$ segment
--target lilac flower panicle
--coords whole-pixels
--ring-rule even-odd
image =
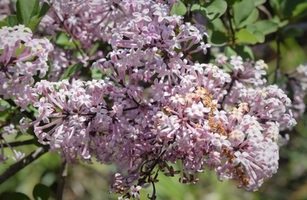
[[[62,160],[74,165],[81,161],[91,163],[93,159],[103,164],[116,164],[127,171],[122,174],[116,173],[109,191],[123,195],[118,199],[140,199],[139,190],[158,181],[158,173],[173,177],[181,171],[174,171],[173,164],[181,161],[182,165],[180,183],[195,184],[194,173],[205,172],[204,165],[215,172],[219,181],[231,179],[238,179],[238,187],[256,192],[266,178],[271,177],[278,170],[279,145],[288,141],[280,135],[280,131],[295,127],[299,109],[304,107],[301,95],[292,101],[278,85],[268,85],[265,78],[267,65],[262,61],[243,60],[241,56],[230,56],[218,55],[213,63],[200,63],[192,59],[195,54],[206,55],[211,45],[204,42],[204,37],[208,37],[205,26],[182,21],[183,17],[175,15],[170,16],[171,8],[180,4],[177,0],[162,1],[115,0],[61,1],[47,0],[52,6],[50,13],[42,21],[41,27],[49,27],[45,31],[51,35],[64,26],[67,34],[80,42],[85,51],[88,55],[95,42],[107,42],[113,49],[109,52],[105,53],[98,52],[91,56],[82,56],[78,59],[86,65],[89,60],[93,60],[92,69],[100,70],[108,77],[101,80],[80,80],[78,75],[59,81],[61,70],[67,68],[69,61],[69,54],[57,47],[53,48],[48,39],[34,39],[30,30],[24,26],[4,27],[0,29],[0,48],[3,52],[0,57],[1,70],[0,75],[0,94],[3,99],[13,97],[16,103],[23,111],[30,103],[38,112],[32,119],[24,118],[20,119],[20,131],[27,135],[27,128],[32,127],[39,142],[50,147],[50,151],[62,155]],[[301,82],[293,82],[292,87],[305,87],[304,71],[305,67],[301,66],[294,74],[299,74]],[[37,75],[41,78],[46,76],[49,67],[46,62],[49,57],[53,62],[47,79],[35,82],[32,76]],[[16,134],[15,128],[11,125],[3,128],[3,134]],[[13,160],[20,160],[25,154],[11,149],[14,154]],[[15,52],[21,46],[25,49],[15,57]],[[7,158],[1,151],[0,159],[3,163]],[[299,106],[292,102],[302,102]],[[1,147],[3,151],[3,143],[1,139]],[[37,57],[35,61],[28,60]]]

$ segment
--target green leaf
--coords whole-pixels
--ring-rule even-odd
[[[42,184],[38,184],[34,187],[33,192],[33,196],[35,199],[36,200],[48,200],[48,199],[50,195],[50,188]]]
[[[26,195],[22,193],[16,192],[14,192],[7,196],[6,197],[4,200],[30,200],[30,198]]]
[[[83,63],[81,62],[77,63],[79,64],[70,65],[64,74],[60,79],[60,81],[67,78],[72,77],[70,76],[74,75],[82,69],[83,65]]]
[[[17,15],[9,15],[3,20],[6,22],[12,27],[16,25],[18,25],[18,20],[16,16]]]
[[[293,20],[296,20],[303,17],[307,15],[307,2],[303,3],[301,3],[297,5],[295,9],[293,10],[292,14]]]
[[[290,17],[290,16],[300,2],[300,0],[278,0],[280,4],[280,12],[282,19],[284,19]]]
[[[186,4],[190,4],[194,3],[194,0],[184,0],[183,2]]]
[[[99,42],[95,42],[93,47],[92,47],[90,51],[89,56],[93,55],[97,50],[99,46]]]
[[[253,12],[255,8],[254,3],[250,2],[253,0],[243,0],[243,1],[239,3],[234,5],[233,7],[234,13],[234,20],[236,28],[241,28],[248,24],[246,20],[249,18],[251,18],[250,16]]]
[[[0,111],[0,121],[5,122],[6,122],[7,118],[9,117],[9,113],[5,110],[4,111]]]
[[[178,2],[180,2],[180,6],[178,7],[176,3],[174,4],[170,13],[170,15],[175,15],[173,14],[180,15],[185,15],[185,14],[187,11],[185,4],[181,1]]]
[[[232,6],[233,5],[241,2],[241,0],[226,0],[227,4],[227,5]]]
[[[261,43],[264,41],[264,36],[262,32],[257,30],[252,33],[249,30],[245,29],[241,29],[240,31],[236,33],[236,38],[237,38],[236,42],[239,43],[247,43],[254,44],[258,42]]]
[[[245,19],[245,20],[240,23],[240,27],[238,28],[243,28],[245,26],[253,23],[257,20],[259,13],[258,9],[256,8],[254,8],[248,17],[248,18]]]
[[[10,23],[9,25],[8,23],[4,21],[0,21],[0,29],[3,27],[8,26],[6,27],[10,27]]]
[[[254,60],[254,55],[251,48],[249,46],[245,45],[237,45],[236,48],[239,56],[240,55],[243,59],[244,60],[249,59]]]
[[[223,0],[215,0],[208,3],[207,2],[204,6],[206,7],[207,11],[208,17],[210,20],[214,20],[214,19],[218,18],[226,12],[227,8],[227,3]]]
[[[296,9],[297,5],[302,1],[300,0],[269,0],[270,4],[275,11],[277,13],[278,13],[281,20],[285,19],[291,16],[292,12]]]
[[[304,32],[302,32],[304,31],[300,29],[295,27],[291,27],[293,28],[289,28],[284,31],[284,37],[298,37],[302,36]]]
[[[236,45],[236,49],[232,48],[231,46],[227,46],[224,51],[225,56],[230,57],[234,55],[235,56],[239,55],[241,56],[243,60],[249,59],[254,60],[254,56],[252,51],[250,47],[246,45]]]
[[[53,39],[53,36],[45,36],[43,37],[49,40]]]
[[[67,34],[62,32],[63,33],[58,34],[55,40],[55,44],[60,46],[65,49],[74,48],[72,49],[76,48],[76,44],[75,46],[74,42],[71,42],[70,37],[69,38]],[[79,46],[80,44],[80,43],[77,39],[76,42]]]
[[[246,29],[251,33],[256,36],[256,37],[260,43],[263,43],[264,41],[264,34],[259,30],[258,30],[256,26],[252,24],[250,24],[246,26]]]
[[[271,7],[276,11],[278,11],[280,9],[279,0],[270,0],[269,2]]]
[[[31,22],[37,19],[39,15],[40,14],[35,14],[37,15],[32,16],[30,20],[29,21]]]
[[[32,31],[33,33],[36,30],[39,24],[42,19],[48,12],[51,6],[49,5],[50,4],[44,3],[42,7],[42,9],[40,9],[39,14],[32,16],[29,23],[28,22],[27,27],[29,27]]]
[[[39,17],[41,18],[38,18],[34,20],[27,24],[27,27],[31,29],[32,32],[34,32],[37,28],[40,22],[43,17]]]
[[[235,50],[229,46],[227,46],[224,50],[224,52],[225,56],[229,58],[233,55],[237,56],[237,54]]]
[[[267,1],[265,0],[254,0],[254,5],[257,6],[258,6],[265,3]]]
[[[208,20],[207,25],[210,30],[219,31],[223,31],[221,30],[225,29],[224,25],[221,19],[218,18],[212,21],[209,21]]]
[[[209,43],[210,43],[215,46],[221,46],[225,45],[229,41],[229,37],[223,32],[219,31],[213,31],[209,38]]]
[[[14,57],[16,57],[26,48],[24,44],[21,44],[19,49],[18,47],[15,53]]]
[[[39,6],[39,0],[17,0],[16,7],[17,14],[17,18],[19,22],[20,23],[25,25],[29,23],[32,16],[33,17],[35,15]]]
[[[100,68],[95,68],[91,70],[92,74],[91,73],[92,79],[97,79],[98,80],[102,79],[103,72],[102,71]]]
[[[198,12],[208,19],[211,20],[218,18],[226,12],[227,7],[227,3],[223,0],[214,0],[216,1],[212,1],[209,3],[205,3],[202,7],[202,5],[196,3],[192,5],[191,10],[193,12]]]
[[[277,31],[278,29],[278,24],[274,23],[273,21],[267,20],[260,20],[262,21],[258,21],[255,23],[254,24],[257,28],[259,30],[264,34],[266,35]]]
[[[38,17],[41,17],[46,15],[50,9],[52,7],[47,3],[45,1],[41,9]]]

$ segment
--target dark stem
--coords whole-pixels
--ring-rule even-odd
[[[280,62],[281,58],[280,45],[280,39],[278,38],[276,42],[277,44],[277,62],[276,66],[274,79],[273,84],[275,84],[277,80],[278,72],[279,74]]]
[[[25,145],[29,145],[34,144],[34,143],[33,139],[29,139],[31,140],[20,141],[12,142],[8,144],[5,143],[3,146],[4,147],[8,147],[9,146],[13,147]]]
[[[49,150],[49,146],[43,146],[45,147],[40,147],[38,148],[33,152],[29,155],[18,162],[10,166],[4,173],[0,175],[0,185],[3,183],[12,176],[29,164],[37,159]]]
[[[232,43],[234,46],[235,42],[235,34],[232,24],[231,19],[232,17],[228,8],[227,9],[227,14],[228,18],[227,16],[229,23],[230,28],[232,35]]]
[[[61,22],[61,23],[64,27],[67,33],[72,40],[75,45],[77,49],[80,53],[83,58],[85,58],[85,56],[80,48],[77,44],[75,40],[76,40],[72,33],[70,31],[65,24],[63,20],[62,22],[61,19],[58,15],[59,14],[55,12],[56,15]]]
[[[68,165],[65,160],[62,164],[61,169],[60,179],[58,185],[57,189],[56,200],[62,200],[63,196],[63,193],[65,184],[65,180],[67,176],[68,166]]]
[[[222,102],[219,102],[222,104],[221,109],[223,109],[225,101],[225,99],[227,95],[228,94],[229,94],[233,86],[235,80],[238,80],[236,79],[238,78],[232,77],[232,79],[230,83],[226,85],[223,89],[229,85],[229,88],[225,89],[227,90],[227,94],[225,95],[224,96]]]

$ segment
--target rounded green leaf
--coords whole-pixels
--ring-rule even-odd
[[[248,24],[246,21],[248,18],[251,18],[251,13],[252,15],[255,7],[253,2],[250,1],[252,0],[243,0],[243,1],[237,4],[233,5],[234,15],[234,19],[235,25],[237,28],[241,28]]]
[[[307,2],[303,3],[301,3],[297,5],[295,9],[292,13],[292,18],[294,18],[296,20],[303,17],[307,15]]]
[[[249,18],[247,18],[243,21],[241,22],[239,27],[237,28],[242,28],[247,25],[254,23],[257,19],[259,14],[259,12],[257,8],[254,8],[248,17]]]
[[[33,192],[33,196],[35,199],[36,200],[48,200],[50,195],[50,188],[42,184],[38,184],[34,187]]]
[[[264,41],[264,37],[263,33],[257,30],[258,31],[254,31],[254,33],[249,32],[247,29],[241,29],[236,35],[236,42],[239,43],[247,43],[254,44],[258,42],[261,43]]]
[[[12,27],[16,25],[18,25],[18,21],[16,15],[9,15],[3,20],[6,22]]]
[[[251,48],[249,46],[245,45],[237,45],[236,48],[239,56],[240,55],[243,59],[244,60],[249,59],[254,60],[254,55]]]
[[[211,20],[218,18],[226,12],[227,7],[227,3],[223,0],[216,0],[214,1],[209,2],[211,3],[206,3],[203,5],[196,3],[191,6],[191,11],[194,12],[198,12],[208,19]]]
[[[178,8],[177,3],[174,4],[170,13],[170,15],[175,15],[173,14],[180,15],[185,15],[185,14],[187,11],[185,4],[181,1],[180,2],[179,0],[180,4]]]
[[[212,21],[208,21],[207,23],[207,27],[211,30],[218,31],[223,31],[221,30],[225,29],[224,25],[221,19],[218,18]]]
[[[292,13],[300,2],[300,0],[278,0],[280,5],[280,12],[282,19],[284,19],[290,17]]]
[[[229,5],[230,6],[241,2],[241,0],[226,0],[228,6]]]
[[[266,34],[272,33],[276,31],[277,31],[278,27],[278,24],[274,23],[273,21],[267,20],[260,20],[262,21],[258,21],[255,23],[254,24],[257,28],[259,30],[262,32],[264,33],[262,34],[268,35]]]
[[[7,22],[3,21],[0,21],[0,29],[5,26],[10,27],[10,26]]]
[[[224,52],[224,53],[226,57],[230,57],[234,55],[237,56],[237,53],[236,52],[232,47],[229,46],[225,47]]]
[[[258,42],[263,43],[265,38],[264,37],[263,31],[262,33],[260,30],[258,30],[256,26],[252,24],[250,24],[246,26],[246,29],[251,33],[256,36],[256,37],[258,40]]]
[[[284,31],[284,37],[298,37],[302,36],[304,32],[302,32],[304,31],[300,29],[295,27],[291,27],[293,28],[289,28]]]
[[[222,46],[226,44],[229,40],[228,36],[223,32],[219,31],[213,31],[209,38],[209,43],[215,46]]]
[[[191,4],[195,1],[193,0],[184,0],[183,2],[186,4]]]
[[[258,6],[265,3],[267,1],[265,0],[254,0],[254,5],[257,6]]]
[[[22,193],[16,192],[14,192],[7,196],[6,197],[4,200],[30,200],[30,198],[26,195]]]

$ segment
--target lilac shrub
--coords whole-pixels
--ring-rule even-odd
[[[267,65],[262,61],[243,60],[240,56],[227,57],[219,54],[213,63],[200,63],[193,59],[193,55],[206,54],[211,45],[202,40],[208,35],[204,26],[183,21],[182,16],[170,15],[170,10],[180,2],[174,0],[164,1],[122,1],[102,1],[47,1],[53,5],[53,9],[43,21],[43,26],[49,26],[51,31],[61,29],[62,24],[88,53],[92,47],[93,42],[101,40],[108,41],[112,48],[106,57],[101,57],[92,64],[92,68],[97,68],[107,75],[106,79],[84,81],[75,78],[56,81],[58,74],[52,78],[34,83],[33,76],[44,77],[48,68],[47,64],[48,54],[54,48],[47,39],[33,39],[31,31],[21,25],[12,28],[4,27],[0,30],[0,49],[4,51],[0,57],[1,69],[0,93],[3,98],[14,97],[17,105],[24,109],[31,103],[38,111],[34,120],[24,118],[20,119],[20,131],[27,136],[27,128],[32,127],[39,142],[50,147],[50,151],[62,155],[62,160],[75,165],[79,160],[91,164],[93,159],[103,164],[115,163],[124,171],[115,174],[115,183],[110,186],[110,192],[123,195],[119,199],[140,198],[139,190],[156,182],[159,172],[167,176],[174,176],[180,172],[174,170],[172,165],[181,162],[183,175],[179,182],[193,184],[198,180],[193,176],[198,172],[205,172],[204,164],[216,173],[218,180],[238,179],[238,187],[253,191],[257,191],[265,179],[270,177],[278,170],[279,147],[285,140],[279,133],[283,130],[290,130],[295,126],[298,115],[293,109],[301,110],[303,93],[295,99],[293,104],[285,92],[276,85],[269,85],[265,78]],[[305,81],[304,69],[301,67],[289,76]],[[61,68],[58,56],[52,57],[52,67]],[[295,82],[293,78],[292,87],[306,89],[303,82]],[[7,127],[5,133],[13,133],[14,127]],[[68,60],[59,52],[53,55],[62,55],[63,63]],[[21,48],[21,52],[15,58],[16,50]],[[23,155],[16,152],[17,159]],[[299,79],[296,74],[301,75]]]

